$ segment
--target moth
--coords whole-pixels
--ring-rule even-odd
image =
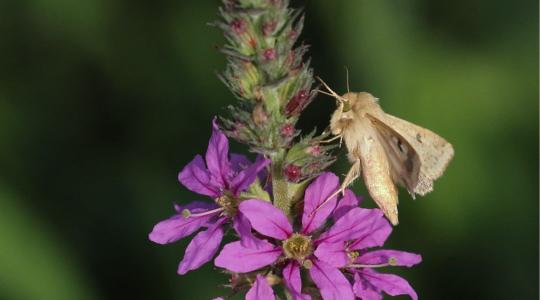
[[[433,190],[433,182],[442,175],[454,154],[454,150],[451,144],[441,137],[429,130],[384,112],[379,104],[378,99],[366,92],[348,92],[340,96],[319,78],[329,93],[322,92],[335,98],[337,102],[337,107],[330,120],[330,130],[334,137],[328,141],[337,139],[344,140],[348,153],[348,159],[352,164],[338,191],[328,198],[325,202],[344,190],[356,179],[362,175],[365,184],[370,195],[393,225],[398,225],[398,193],[396,185],[404,187],[414,199],[416,194],[423,196]]]

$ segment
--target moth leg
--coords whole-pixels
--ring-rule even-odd
[[[361,164],[361,163],[360,159],[356,159],[355,161],[349,170],[346,176],[339,189],[337,190],[333,193],[311,213],[313,214],[316,212],[334,197],[341,193],[342,195],[344,194],[344,190],[355,180],[360,176]]]
[[[351,167],[343,181],[343,182],[339,190],[343,195],[344,194],[344,190],[351,184],[360,176],[361,172],[361,160],[357,158]]]
[[[337,139],[340,139],[340,143],[341,145],[342,135],[337,135],[329,139],[325,140],[322,140],[318,143],[328,143],[333,141]]]

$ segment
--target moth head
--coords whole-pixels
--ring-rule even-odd
[[[341,98],[336,98],[337,104],[337,108],[332,115],[330,122],[330,127],[333,135],[340,135],[346,128],[350,126],[353,121],[354,117],[354,112],[351,108],[351,102],[347,99],[343,97],[339,97]]]

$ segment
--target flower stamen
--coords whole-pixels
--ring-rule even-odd
[[[187,218],[200,217],[207,216],[209,215],[218,213],[224,210],[224,208],[222,207],[199,213],[193,213],[188,209],[186,209],[182,210],[182,216],[187,219]]]
[[[228,193],[224,193],[221,197],[215,199],[215,202],[224,210],[226,215],[230,217],[232,217],[236,215],[239,203],[238,199],[232,196],[232,195]]]
[[[309,264],[305,258],[312,254],[312,248],[311,237],[302,235],[298,233],[294,233],[287,240],[283,241],[283,247],[285,255],[289,258],[296,259],[305,263]]]
[[[352,268],[377,268],[391,266],[396,266],[397,264],[397,259],[394,257],[390,257],[387,263],[377,264],[370,265],[366,264],[351,264],[347,267]]]

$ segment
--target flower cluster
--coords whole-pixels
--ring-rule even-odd
[[[271,192],[267,192],[265,169],[271,161],[260,156],[253,164],[243,155],[228,153],[228,140],[214,122],[213,131],[204,160],[199,154],[179,173],[179,180],[184,186],[194,192],[212,198],[212,202],[199,201],[175,208],[175,215],[157,224],[149,236],[152,241],[161,244],[171,243],[190,235],[203,228],[191,241],[178,268],[178,274],[184,274],[199,267],[215,258],[214,265],[227,271],[231,277],[231,286],[235,293],[247,291],[246,299],[277,299],[272,285],[283,284],[285,293],[294,299],[311,299],[320,296],[324,299],[381,299],[382,292],[392,295],[408,294],[412,299],[417,299],[416,293],[404,279],[395,275],[380,273],[374,269],[391,266],[412,266],[422,261],[419,255],[393,250],[369,250],[374,247],[381,247],[393,229],[379,209],[359,208],[360,199],[347,189],[342,197],[334,196],[325,205],[321,205],[339,186],[338,177],[330,172],[323,172],[305,189],[298,218],[287,216],[271,202]],[[217,256],[227,227],[233,228],[238,240],[225,245]],[[303,271],[307,275],[301,280]]]
[[[379,268],[398,266],[410,267],[422,261],[420,255],[394,250],[373,249],[382,246],[393,229],[379,209],[359,208],[361,199],[348,189],[341,195],[335,195],[340,185],[338,177],[326,170],[336,159],[330,151],[336,146],[328,145],[327,134],[316,135],[315,131],[304,136],[294,127],[302,112],[315,96],[311,89],[313,82],[312,70],[303,58],[307,49],[306,45],[294,46],[304,23],[298,10],[290,9],[287,0],[224,0],[220,21],[214,23],[225,32],[227,43],[222,49],[230,62],[221,78],[239,100],[237,104],[229,107],[229,117],[214,118],[208,147],[204,156],[198,155],[181,170],[178,177],[181,184],[191,191],[209,199],[175,206],[173,216],[155,225],[148,238],[157,244],[168,244],[195,234],[191,240],[178,267],[178,274],[183,275],[209,262],[230,276],[231,296],[243,292],[248,300],[284,299],[305,300],[309,299],[344,300],[350,299],[379,300],[384,292],[389,295],[408,295],[415,300],[418,296],[405,279],[395,275],[377,272]],[[229,153],[229,141],[227,136],[247,145],[257,156],[253,162],[241,154]],[[232,242],[222,245],[226,234]]]

